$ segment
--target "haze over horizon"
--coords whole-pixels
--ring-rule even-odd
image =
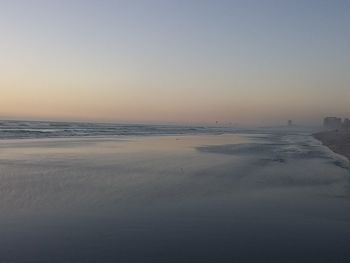
[[[49,1],[37,0],[29,1],[0,1],[1,59],[0,66],[1,74],[0,119],[33,119],[108,122],[175,123],[215,123],[264,124],[283,123],[290,118],[301,124],[318,124],[323,116],[331,115],[350,118],[350,53],[348,49],[350,45],[350,1],[341,0],[333,1],[314,0],[306,1],[193,1],[189,0],[165,1],[155,0],[141,1]]]

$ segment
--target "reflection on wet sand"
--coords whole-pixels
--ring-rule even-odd
[[[346,162],[334,155],[326,148],[307,134],[272,133],[260,136],[256,134],[224,135],[173,136],[81,139],[9,140],[0,142],[0,206],[1,218],[0,253],[4,262],[220,262],[344,262],[349,261],[348,246],[350,235],[349,170]]]

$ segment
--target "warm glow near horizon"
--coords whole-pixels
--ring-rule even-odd
[[[197,123],[212,123],[216,121],[247,124],[276,123],[289,119],[302,123],[317,123],[325,115],[350,116],[350,51],[349,17],[350,5],[348,1],[285,1],[283,5],[275,1],[252,1],[154,1],[15,1],[0,2],[1,57],[0,68],[1,75],[0,118],[132,122]]]

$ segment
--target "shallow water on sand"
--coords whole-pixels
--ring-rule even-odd
[[[19,140],[0,140],[0,262],[349,262],[350,223],[349,164],[343,157],[334,154],[306,133],[275,132],[263,134],[209,135],[107,138]]]

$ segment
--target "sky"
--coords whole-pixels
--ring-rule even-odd
[[[324,116],[332,115],[350,118],[350,1],[344,0],[255,0],[230,1],[226,0],[93,0],[0,0],[0,119],[68,120],[81,121],[153,123],[199,123],[272,124],[285,123],[288,118],[297,123],[320,123]]]

